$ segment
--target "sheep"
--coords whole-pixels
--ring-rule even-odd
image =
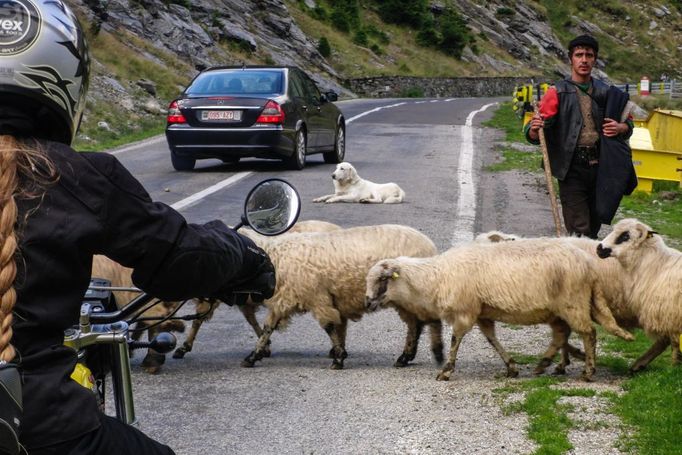
[[[560,345],[562,349],[561,361],[555,369],[555,374],[565,374],[565,369],[570,363],[569,355],[583,361],[585,360],[585,355],[580,349],[573,346],[568,342],[571,332],[570,327],[563,321],[558,319],[550,323],[553,339],[533,372],[537,375],[544,373],[546,367],[550,365]],[[597,276],[601,281],[602,289],[608,305],[612,312],[616,310],[623,310],[621,302],[623,301],[623,286],[621,268],[617,261],[609,261],[603,262],[595,261]],[[478,243],[496,243],[506,241],[522,240],[523,237],[494,230],[479,234],[474,241]],[[559,239],[547,237],[546,241],[571,241],[576,246],[591,254],[595,254],[596,245],[592,239],[574,237],[563,237]],[[624,312],[619,311],[620,319],[614,314],[614,318],[622,325],[625,317]],[[634,328],[630,322],[625,328]]]
[[[321,220],[307,220],[305,221],[300,221],[285,233],[279,236],[268,236],[262,235],[246,227],[241,228],[239,232],[250,238],[260,247],[267,251],[270,244],[278,241],[284,236],[298,233],[311,232],[328,232],[342,229],[339,225]],[[173,358],[178,359],[184,358],[185,355],[192,350],[195,339],[203,322],[210,320],[219,302],[216,300],[194,299],[196,314],[201,316],[193,320],[191,328],[183,344],[174,351]],[[256,317],[256,312],[260,308],[261,304],[248,299],[246,303],[237,307],[251,327],[258,338],[262,336],[262,330]],[[270,355],[269,347],[266,346],[263,353],[266,358]]]
[[[673,364],[680,364],[679,339],[682,328],[682,252],[666,246],[661,237],[647,225],[635,219],[630,218],[619,221],[612,230],[598,245],[596,250],[599,257],[605,260],[613,256],[620,263],[628,274],[627,293],[628,304],[638,316],[639,323],[647,335],[655,340],[650,349],[634,362],[630,369],[633,373],[642,370],[672,343]]]
[[[251,367],[263,357],[263,352],[274,330],[284,328],[293,314],[310,311],[327,333],[332,343],[330,353],[332,369],[342,369],[346,357],[345,340],[348,320],[358,321],[364,315],[364,279],[371,265],[380,259],[405,255],[424,257],[434,255],[438,252],[432,241],[425,235],[410,227],[398,225],[377,225],[356,227],[334,232],[301,234],[274,242],[266,249],[277,271],[277,285],[273,297],[264,301],[268,311],[263,327],[263,334],[259,339],[254,350],[242,361],[242,366]],[[396,363],[405,363],[414,358],[417,347],[417,339],[425,320],[430,325],[431,331],[432,350],[437,360],[442,359],[441,322],[438,318],[417,320],[413,313],[400,309],[399,316],[408,326],[408,335],[403,353]]]
[[[129,288],[133,287],[132,278],[132,269],[125,267],[103,255],[94,255],[93,259],[91,276],[108,280],[113,287],[120,287]],[[134,339],[139,339],[142,333],[146,328],[148,338],[151,342],[155,335],[162,331],[171,331],[184,332],[185,327],[182,321],[174,320],[167,320],[158,325],[154,322],[138,321],[135,329],[132,333]],[[157,374],[165,360],[165,356],[149,348],[141,366],[150,374]],[[141,316],[148,317],[163,318],[170,315],[178,306],[178,302],[161,302],[148,308]],[[133,291],[114,291],[117,306],[121,308],[139,294]]]
[[[495,348],[507,367],[508,376],[518,375],[514,361],[498,342],[494,332],[494,321],[522,324],[555,323],[559,318],[582,336],[587,354],[582,379],[590,381],[595,370],[595,354],[596,332],[592,325],[591,314],[610,332],[630,341],[633,336],[618,326],[605,303],[600,286],[594,275],[594,259],[583,251],[565,242],[548,242],[543,239],[521,241],[484,245],[473,243],[456,247],[431,258],[402,257],[382,260],[371,267],[366,278],[366,304],[369,311],[390,305],[403,308],[421,317],[440,317],[452,326],[453,332],[449,359],[436,379],[448,381],[454,368],[458,349],[464,335],[477,323],[491,345]]]
[[[629,298],[626,283],[631,281],[626,271],[616,258],[611,257],[595,262],[595,271],[603,291],[607,303],[616,321],[622,328],[629,329],[642,328],[639,319],[638,311]],[[570,363],[567,356],[569,354],[584,361],[584,354],[577,348],[569,344],[570,326],[559,324],[553,328],[553,337],[557,337],[544,354],[534,373],[539,374],[543,373],[545,368],[550,365],[552,359],[556,353],[555,347],[564,340],[565,344],[561,363],[557,366],[555,373],[564,374],[566,365]],[[629,371],[634,373],[646,367],[667,345],[671,343],[673,363],[679,363],[680,355],[679,345],[676,339],[670,340],[666,337],[656,337],[656,342],[650,349],[634,362]],[[557,239],[546,239],[550,241],[567,241],[580,248],[591,255],[597,257],[597,249],[600,242],[586,237],[564,237]],[[488,241],[521,240],[520,237],[495,231],[478,235],[477,241],[483,242]]]

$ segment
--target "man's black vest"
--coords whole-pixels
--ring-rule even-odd
[[[552,126],[545,129],[545,134],[552,173],[559,181],[564,179],[571,164],[583,123],[578,97],[578,88],[569,78],[555,82],[558,98],[558,113]],[[609,86],[601,81],[592,78],[592,113],[596,129],[601,136],[604,114],[604,109],[606,101],[606,96]]]

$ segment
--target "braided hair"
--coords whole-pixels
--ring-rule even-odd
[[[57,174],[52,163],[38,144],[25,143],[10,135],[0,135],[0,361],[11,361],[15,356],[15,349],[10,343],[12,335],[12,313],[17,297],[14,285],[17,269],[18,240],[17,229],[18,214],[17,199],[40,197],[46,185],[57,180]]]

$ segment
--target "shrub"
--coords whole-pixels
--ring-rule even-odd
[[[350,31],[350,23],[346,15],[337,11],[332,11],[330,18],[331,23],[333,27],[342,32],[347,33]]]
[[[313,8],[310,14],[311,16],[312,17],[320,21],[325,21],[329,19],[329,13],[326,8],[320,5],[316,5],[314,9]]]
[[[362,29],[356,31],[353,38],[353,42],[358,45],[361,46],[367,47],[369,44],[367,33]]]
[[[323,57],[328,58],[331,54],[331,47],[327,38],[323,36],[324,37],[321,37],[318,43],[317,49]]]
[[[442,40],[442,36],[440,34],[433,26],[426,27],[428,28],[423,28],[417,33],[416,40],[419,45],[426,47],[437,47],[441,44]]]
[[[496,15],[499,16],[507,16],[507,17],[515,15],[515,11],[511,8],[507,7],[498,7],[496,11]]]
[[[360,10],[358,0],[346,0],[342,1],[337,1],[333,2],[331,17],[332,25],[339,30],[347,33],[354,28],[358,28],[360,24]]]
[[[428,3],[427,0],[379,0],[379,14],[384,22],[407,25],[416,29],[420,28],[429,15]]]
[[[364,28],[368,35],[378,40],[380,43],[385,45],[390,43],[390,39],[388,35],[383,31],[378,29],[372,24],[371,24]]]
[[[451,55],[459,59],[461,58],[464,47],[475,40],[464,20],[456,11],[448,8],[441,19],[441,28],[442,40],[439,47],[446,54]]]

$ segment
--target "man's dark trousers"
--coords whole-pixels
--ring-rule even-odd
[[[596,239],[601,226],[596,210],[596,182],[598,165],[581,164],[573,162],[563,180],[559,182],[559,192],[565,226],[569,235],[580,235]]]

